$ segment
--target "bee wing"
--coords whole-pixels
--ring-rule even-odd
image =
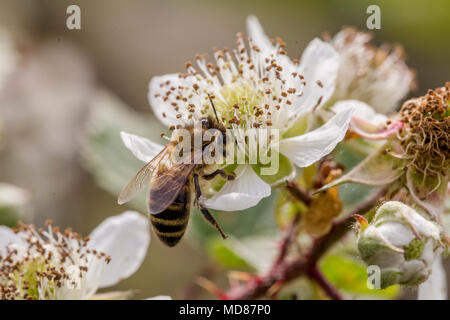
[[[148,209],[151,214],[157,214],[163,211],[174,202],[181,190],[186,184],[189,177],[195,167],[194,163],[185,164],[181,163],[182,164],[175,164],[167,169],[158,170],[153,177],[150,186],[150,191],[148,201]]]
[[[129,201],[142,189],[143,185],[147,185],[150,183],[150,179],[154,171],[158,166],[167,153],[168,149],[166,146],[162,151],[149,162],[137,173],[135,177],[130,180],[129,182],[121,191],[118,198],[118,203],[123,204]]]

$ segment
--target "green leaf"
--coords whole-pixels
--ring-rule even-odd
[[[213,259],[228,269],[232,269],[236,270],[238,269],[246,271],[254,271],[254,268],[250,265],[242,258],[237,254],[228,246],[228,242],[217,239],[219,240],[212,241],[208,247],[208,252]]]
[[[4,225],[9,227],[13,227],[16,226],[18,221],[22,220],[20,215],[14,207],[10,207],[0,206],[0,225]]]
[[[448,186],[448,177],[438,175],[434,176],[425,176],[412,168],[408,168],[406,178],[408,189],[412,198],[418,204],[434,217],[437,218],[444,210]]]
[[[355,167],[381,146],[377,143],[360,138],[344,141],[337,146],[333,153],[334,160],[345,167],[348,171]],[[374,189],[374,187],[355,183],[346,183],[339,186],[339,196],[344,204],[344,212],[346,212],[366,198]]]
[[[210,210],[224,231],[226,235],[239,239],[255,235],[268,234],[272,234],[278,231],[273,215],[274,209],[274,205],[275,191],[271,196],[263,199],[255,206],[246,210],[235,212],[223,212],[214,210]],[[210,242],[218,239],[227,243],[228,239],[222,240],[216,229],[206,222],[200,213],[198,209],[194,209],[192,213],[190,225],[187,236],[192,243],[199,247],[203,247]]]
[[[283,229],[293,222],[293,220],[297,213],[306,211],[307,207],[299,201],[291,201],[288,193],[283,190],[283,191],[277,193],[279,194],[277,198],[275,213],[275,219],[278,226]]]
[[[380,147],[379,140],[375,143],[366,139],[358,138],[354,139],[346,140],[338,144],[336,148],[333,152],[334,160],[343,165],[345,168],[350,169],[357,165]]]
[[[367,285],[368,276],[367,275],[367,266],[364,264],[355,260],[355,258],[344,252],[333,252],[323,258],[320,264],[320,267],[326,278],[337,287],[341,290],[351,293],[357,294],[360,298],[369,297],[376,297],[386,299],[394,299],[400,294],[400,286],[392,286],[384,290],[374,289],[370,289]]]
[[[379,186],[388,184],[393,182],[404,174],[405,161],[395,157],[386,152],[387,149],[391,149],[389,144],[385,144],[379,150],[368,157],[355,167],[338,179],[337,179],[318,190],[318,192],[323,191],[339,184],[351,182],[373,186]]]
[[[233,237],[229,237],[224,241],[214,242],[211,253],[213,258],[220,262],[225,266],[232,268],[252,269],[261,274],[268,271],[277,253],[277,249],[274,244],[277,239],[275,235],[264,235],[260,236],[253,236],[240,239]]]
[[[279,166],[276,174],[272,175],[261,175],[261,168],[270,168],[270,165],[252,165],[254,170],[260,177],[264,181],[272,186],[275,186],[286,181],[287,180],[292,177],[295,172],[296,168],[295,167],[288,158],[281,154],[279,154]]]
[[[370,186],[352,183],[347,183],[349,184],[344,184],[339,186],[339,195],[340,199],[344,202],[346,210],[349,210],[356,205],[360,203],[376,190],[377,188]]]
[[[310,114],[306,114],[306,115],[299,119],[283,134],[283,138],[287,138],[294,137],[305,134],[308,128],[308,125],[311,120],[310,118]]]

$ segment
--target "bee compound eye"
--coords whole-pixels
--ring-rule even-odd
[[[203,127],[209,127],[209,123],[208,119],[202,119],[202,123],[201,121]]]

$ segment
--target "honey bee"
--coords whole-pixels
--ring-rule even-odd
[[[170,247],[175,246],[182,238],[186,230],[192,208],[196,205],[207,222],[216,228],[224,240],[226,236],[210,212],[199,201],[202,194],[200,186],[200,179],[211,180],[218,175],[227,180],[233,180],[235,177],[234,173],[228,174],[214,165],[199,163],[195,160],[209,144],[214,143],[214,139],[202,143],[201,150],[196,150],[191,145],[191,152],[188,156],[193,160],[187,163],[174,162],[172,155],[179,141],[172,137],[169,143],[161,152],[141,169],[137,174],[124,188],[121,192],[118,199],[119,205],[128,201],[147,183],[149,187],[148,206],[149,216],[155,232],[161,241]],[[201,120],[201,128],[203,132],[209,129],[217,129],[223,139],[224,147],[226,142],[225,128],[219,121],[215,112],[216,118],[208,117]],[[183,128],[190,132],[192,137],[195,128],[190,126]],[[214,172],[207,174],[205,173],[210,166],[214,167]]]

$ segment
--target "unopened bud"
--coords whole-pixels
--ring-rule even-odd
[[[407,205],[396,201],[390,201],[382,205],[377,211],[370,224],[360,234],[358,240],[358,248],[363,260],[369,265],[377,265],[381,271],[380,287],[383,289],[394,284],[417,285],[425,281],[431,273],[432,264],[441,243],[440,238],[440,229],[438,225],[428,220]]]

